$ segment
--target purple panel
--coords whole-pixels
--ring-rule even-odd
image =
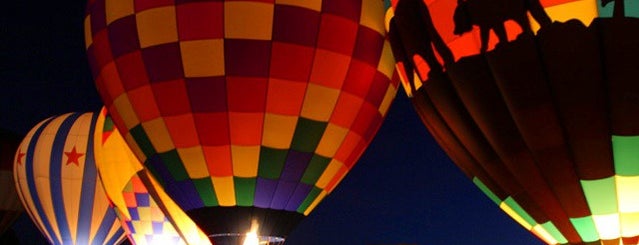
[[[271,209],[280,210],[284,210],[287,205],[288,201],[295,190],[298,183],[292,182],[279,181],[278,184],[276,191],[270,206]]]
[[[322,1],[322,11],[326,13],[330,13],[353,20],[355,22],[359,22],[360,15],[362,2],[360,0],[350,1],[336,0],[330,1]]]
[[[312,157],[313,153],[307,153],[299,152],[294,150],[290,150],[287,156],[286,162],[283,170],[280,176],[280,180],[285,181],[295,182],[299,182]]]
[[[308,195],[311,190],[312,190],[312,186],[303,183],[299,183],[293,194],[288,202],[287,206],[286,206],[285,210],[290,211],[297,211],[298,208]]]
[[[275,5],[273,25],[273,40],[278,41],[298,44],[310,47],[314,47],[316,42],[319,28],[320,19],[320,15],[318,12],[308,9],[293,6],[279,5]]]
[[[108,28],[109,39],[111,43],[112,52],[114,57],[118,57],[124,54],[132,52],[140,49],[138,37],[138,32],[136,22],[135,15],[130,15],[123,18],[117,20],[110,24]]]
[[[96,32],[105,28],[106,26],[106,18],[105,1],[95,1],[89,5],[87,9],[87,12],[91,14],[91,18],[90,22],[92,33],[96,33]]]
[[[271,42],[262,40],[227,39],[224,39],[224,45],[225,71],[227,76],[258,77],[269,77],[269,71],[271,47]]]
[[[162,234],[163,232],[163,230],[164,222],[160,222],[152,221],[152,226],[154,235],[155,234]]]
[[[269,208],[278,183],[277,180],[263,179],[265,178],[258,177],[257,180],[256,189],[255,193],[254,206],[262,208]]]
[[[371,50],[382,50],[384,39],[382,35],[375,31],[371,29],[366,27],[358,28],[357,42],[353,54],[353,58],[357,59],[370,65],[377,68],[379,60],[381,56],[381,52],[371,52]]]
[[[151,82],[159,82],[179,79],[184,77],[180,49],[178,43],[167,43],[142,49],[142,56],[146,67],[147,73]]]
[[[146,165],[150,168],[153,175],[158,179],[162,181],[162,186],[165,190],[182,209],[185,211],[205,206],[204,205],[198,193],[190,179],[182,181],[176,182],[168,169],[162,162],[157,154],[156,154],[147,160]]]

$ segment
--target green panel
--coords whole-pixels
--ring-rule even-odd
[[[603,215],[610,214],[618,212],[617,205],[617,198],[614,177],[610,177],[605,179],[593,180],[581,180],[581,184],[589,206],[592,214],[595,215]]]
[[[131,193],[134,192],[133,187],[132,181],[130,179],[129,181],[125,186],[123,189],[123,192],[127,193]]]
[[[474,177],[472,181],[482,192],[492,200],[495,204],[500,205],[502,201],[502,200],[491,191],[479,178],[475,177]]]
[[[105,117],[104,125],[103,126],[103,130],[104,132],[108,132],[114,130],[114,125],[113,121],[111,117],[107,116],[108,117]]]
[[[573,225],[577,231],[583,241],[588,242],[599,241],[599,236],[593,220],[591,215],[586,217],[576,218],[570,218],[570,220]]]
[[[538,223],[511,197],[507,197],[504,201],[509,207],[523,219],[529,224],[533,226]]]
[[[179,156],[178,152],[174,149],[165,153],[160,153],[159,155],[163,163],[167,168],[171,174],[174,179],[178,181],[189,179],[188,174]]]
[[[256,183],[256,178],[250,178],[234,177],[235,191],[237,206],[253,206],[254,202]]]
[[[304,200],[300,205],[297,210],[298,213],[304,213],[306,210],[313,202],[321,192],[323,190],[314,186],[313,188]]]
[[[639,136],[618,136],[612,135],[612,141],[613,155],[616,174],[623,176],[634,176],[639,175]]]
[[[614,6],[614,2],[611,2],[609,3],[604,6],[602,6],[602,2],[601,0],[597,0],[597,2],[596,6],[598,7],[598,11],[599,17],[612,17],[613,10]]]
[[[625,16],[630,17],[639,17],[639,1],[635,1],[635,0],[630,1],[626,0],[625,3]]]
[[[258,171],[258,176],[269,179],[278,179],[281,173],[284,166],[288,150],[284,150],[276,149],[265,147],[261,147],[260,151],[260,155]]]
[[[568,242],[567,240],[556,227],[551,223],[553,222],[547,222],[543,224],[540,225],[559,243],[562,244],[567,244]]]
[[[219,204],[210,178],[206,177],[207,178],[197,179],[193,179],[193,182],[205,206],[209,207],[214,206],[219,206]]]
[[[131,135],[132,136],[143,153],[147,158],[155,154],[156,154],[156,152],[152,144],[141,125],[138,125],[134,127],[129,131]]]
[[[291,149],[298,150],[296,151],[311,153],[315,151],[326,128],[327,123],[325,122],[316,121],[300,117],[297,123],[294,135],[292,140]]]
[[[625,0],[624,3],[624,8],[625,16],[628,17],[639,17],[639,2],[634,0]],[[602,7],[601,2],[601,0],[597,0],[597,5],[598,9],[599,17],[612,17],[615,3],[614,1],[610,1],[609,3]]]
[[[314,154],[302,177],[301,182],[310,185],[315,185],[315,184],[322,174],[330,162],[331,158],[326,158],[319,155]]]

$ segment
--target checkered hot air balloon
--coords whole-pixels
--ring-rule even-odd
[[[531,23],[540,22],[542,26],[537,33],[521,33],[520,28],[509,29],[509,25],[486,25],[492,33],[504,28],[510,38],[482,52],[480,37],[482,26],[472,28],[471,33],[455,36],[453,23],[469,17],[473,26],[486,20],[472,18],[502,18],[513,13],[506,13],[502,16],[486,16],[487,6],[498,1],[469,0],[463,1],[435,0],[424,3],[420,0],[400,0],[388,13],[389,33],[403,82],[422,121],[449,156],[486,195],[516,221],[548,244],[639,244],[639,113],[637,71],[639,64],[639,20],[616,15],[610,19],[612,3],[603,8],[595,1],[541,1],[542,10],[522,9],[538,16]],[[416,45],[408,30],[418,26],[424,31],[413,38],[435,40],[430,33],[437,32],[445,46],[438,48]],[[433,53],[441,55],[448,49],[456,59],[433,59],[424,57]],[[403,8],[412,4],[427,7],[431,24],[426,24],[424,12],[413,11],[419,8]],[[639,8],[628,5],[624,13],[637,16]],[[567,21],[551,23],[541,11],[556,21]],[[495,43],[500,38],[493,36],[488,39]],[[532,6],[527,0],[521,6]],[[475,7],[479,1],[486,5]]]
[[[396,93],[397,83],[393,82],[393,61],[390,47],[385,40],[383,2],[378,0],[250,1],[169,1],[93,0],[88,3],[85,23],[87,52],[98,90],[116,125],[134,152],[182,209],[208,234],[221,240],[244,234],[257,222],[259,234],[281,240],[333,189],[353,166],[375,135]]]
[[[93,135],[98,117],[98,113],[69,113],[42,121],[30,131],[19,146],[16,154],[14,166],[14,178],[20,198],[32,220],[51,244],[115,244],[124,239],[124,233],[114,211],[110,206],[99,179],[95,164],[94,145]]]
[[[136,245],[157,244],[175,245],[182,244],[210,244],[208,237],[200,231],[196,225],[166,194],[156,181],[147,172],[137,158],[131,151],[119,132],[115,128],[111,119],[106,114],[106,109],[103,109],[99,117],[94,135],[95,143],[96,162],[97,168],[107,195],[111,201],[122,224],[124,230],[131,243]]]
[[[17,193],[15,190],[15,184],[13,178],[13,166],[15,153],[20,142],[19,136],[4,130],[0,130],[0,186],[6,188],[0,192],[0,236],[4,233],[23,212],[23,208]]]

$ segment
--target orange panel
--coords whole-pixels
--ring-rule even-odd
[[[217,177],[221,177],[232,176],[233,172],[231,158],[231,150],[230,146],[227,145],[223,146],[202,146],[209,172],[212,176]]]

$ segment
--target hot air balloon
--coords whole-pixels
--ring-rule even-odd
[[[156,181],[144,170],[143,165],[139,162],[113,124],[112,120],[106,114],[106,109],[103,109],[97,120],[97,126],[94,135],[95,145],[96,165],[107,195],[112,202],[115,210],[130,241],[135,245],[154,244],[210,244],[209,240],[192,221],[166,194]]]
[[[20,202],[18,195],[15,191],[15,185],[13,179],[13,158],[18,146],[20,142],[20,137],[5,130],[0,130],[0,186],[3,186],[7,190],[0,192],[0,236],[5,232],[18,217],[23,212],[23,208]]]
[[[330,193],[352,167],[376,133],[396,93],[397,84],[393,78],[393,61],[390,46],[385,40],[383,2],[378,0],[272,1],[198,1],[188,2],[95,0],[88,3],[85,23],[87,52],[98,90],[116,125],[133,151],[174,200],[198,225],[202,230],[218,242],[241,239],[251,229],[264,240],[281,241],[324,197]]]
[[[14,178],[19,196],[31,219],[45,236],[51,244],[116,244],[124,238],[124,234],[114,211],[109,207],[109,203],[102,187],[99,182],[98,174],[95,166],[93,133],[98,117],[98,113],[69,113],[42,121],[31,130],[19,146],[15,155],[14,172]]]
[[[424,5],[421,1],[400,0],[387,14],[390,38],[404,85],[414,84],[414,90],[405,85],[415,108],[425,125],[446,153],[486,195],[516,221],[548,244],[638,244],[639,238],[639,174],[637,170],[638,104],[635,96],[639,91],[636,81],[636,68],[639,64],[639,37],[635,34],[639,24],[636,19],[622,17],[617,6],[615,17],[611,18],[613,6],[608,3],[604,9],[595,1],[541,1],[545,14],[537,12],[529,22],[540,23],[542,28],[506,28],[498,23],[485,26],[498,33],[504,27],[509,37],[507,41],[500,40],[497,34],[487,39],[499,43],[496,48],[489,44],[484,51],[481,38],[473,40],[474,34],[454,35],[454,22],[463,24],[463,18],[490,18],[482,13],[468,14],[491,5],[472,8],[471,0],[459,1],[459,5],[468,4],[460,9],[455,1],[437,0]],[[408,2],[427,6],[433,26],[446,44],[443,51],[435,50],[439,55],[449,48],[454,57],[452,62],[441,58],[433,66],[406,41],[412,38],[399,30],[415,25],[426,27],[424,23],[406,23],[400,14],[425,15],[399,9]],[[626,15],[638,10],[628,5],[624,11]],[[471,23],[480,23],[485,20],[474,19]],[[480,27],[470,27],[481,33]],[[546,13],[553,22],[545,18]],[[497,17],[510,20],[503,15]]]

